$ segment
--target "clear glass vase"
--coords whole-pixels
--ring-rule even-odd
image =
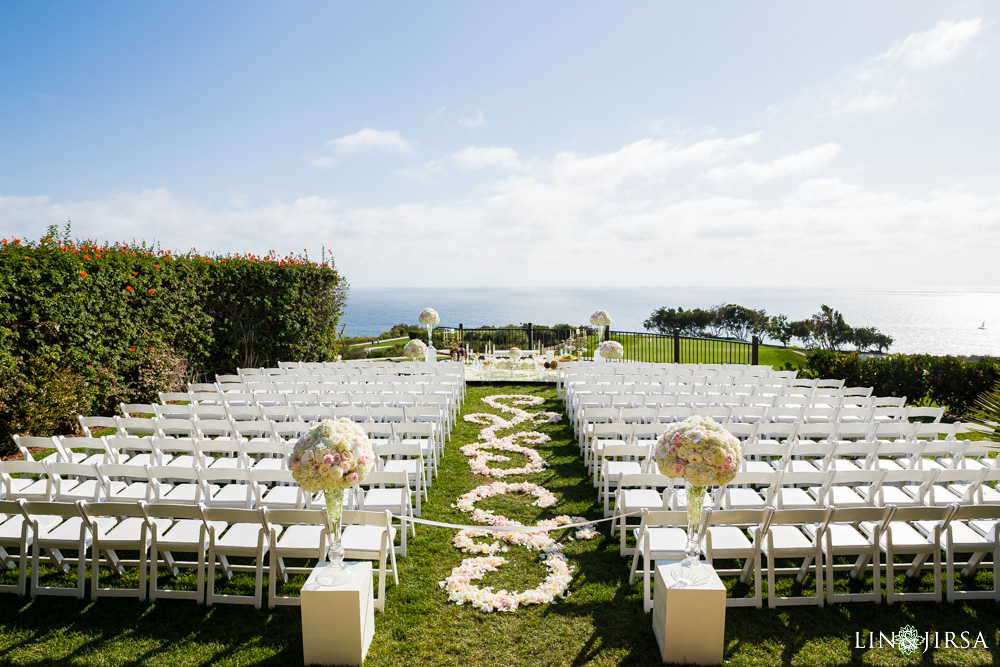
[[[341,543],[341,536],[344,494],[345,488],[324,490],[324,495],[326,510],[327,527],[330,541],[328,546],[327,555],[328,564],[317,577],[317,581],[324,586],[333,586],[342,585],[353,578],[353,570],[345,567],[344,562],[345,551]]]
[[[700,560],[701,552],[699,540],[702,524],[703,509],[705,504],[712,505],[713,495],[713,487],[698,486],[686,481],[687,531],[687,539],[685,547],[685,557],[680,568],[673,571],[676,587],[690,587],[699,585],[707,581],[711,575],[702,565]]]

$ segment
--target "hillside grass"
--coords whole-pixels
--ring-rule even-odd
[[[602,538],[574,543],[557,534],[576,572],[567,598],[551,605],[525,606],[515,613],[486,613],[451,603],[438,585],[464,557],[452,544],[453,530],[420,526],[399,566],[400,585],[387,587],[386,613],[376,614],[376,632],[365,664],[370,666],[431,665],[658,665],[659,653],[651,627],[651,615],[643,613],[641,584],[628,585],[629,559],[619,556],[617,536],[609,539],[607,524],[601,524]],[[272,609],[222,605],[209,608],[187,601],[160,601],[153,605],[127,599],[73,600],[62,598],[23,599],[0,593],[0,664],[147,665],[300,665],[302,653],[300,611],[298,607]],[[832,607],[730,608],[726,615],[725,653],[727,665],[903,665],[907,664],[1000,665],[1000,609],[992,600],[963,603],[844,604]],[[536,447],[550,465],[544,473],[508,478],[542,484],[561,499],[554,507],[539,511],[514,494],[478,503],[526,523],[562,513],[601,517],[597,494],[580,459],[571,426],[564,420],[537,428],[553,439]],[[451,506],[457,496],[491,480],[472,474],[458,447],[476,440],[480,426],[459,420],[424,508],[424,518],[468,524],[468,517]],[[989,649],[938,649],[910,660],[892,648],[854,649],[855,633],[891,633],[908,624],[922,632],[983,632]],[[534,553],[513,545],[505,555],[510,562],[481,583],[496,588],[522,589],[536,586],[545,573]],[[470,385],[463,412],[496,412],[480,400],[486,395],[524,393],[542,396],[545,404],[527,409],[563,411],[551,385]],[[779,579],[779,595],[795,595],[815,587],[810,577],[800,586],[789,576]],[[248,575],[238,575],[222,586],[228,592],[246,592],[252,583]],[[927,588],[929,573],[916,582],[897,581],[907,589]],[[989,573],[980,572],[971,584],[983,589],[992,582]],[[724,580],[735,596],[748,593],[733,577]],[[302,585],[301,575],[284,587],[285,594]],[[513,454],[511,463],[498,465],[520,466],[521,457]],[[47,580],[61,578],[46,568]],[[10,574],[3,574],[0,583],[10,583]]]

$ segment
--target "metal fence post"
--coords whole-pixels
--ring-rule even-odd
[[[673,333],[674,363],[680,363],[680,333],[679,329],[674,329]]]
[[[759,338],[757,335],[753,335],[752,340],[752,351],[751,356],[753,365],[759,365]]]
[[[527,349],[529,350],[533,349],[533,325],[529,322],[527,325],[527,341],[528,339]]]

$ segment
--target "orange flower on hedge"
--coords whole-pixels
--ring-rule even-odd
[[[129,350],[130,352],[134,352],[136,348],[132,347],[130,347]]]
[[[126,291],[130,291],[129,292],[133,291],[133,288],[129,285],[130,286],[126,286]]]
[[[154,294],[155,290],[153,289],[149,289],[148,292],[148,294]]]
[[[156,269],[160,269],[161,268],[160,264],[156,264],[155,267]]]
[[[88,275],[86,271],[81,271],[79,272],[81,277],[85,277]]]
[[[138,274],[137,272],[133,271],[132,274],[133,276],[137,276]]]

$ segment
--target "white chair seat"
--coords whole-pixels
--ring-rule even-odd
[[[765,505],[765,500],[756,490],[749,488],[732,488],[727,490],[729,500],[727,506],[729,509],[750,509],[763,508]]]
[[[743,462],[743,468],[746,472],[755,473],[771,473],[775,472],[776,468],[766,461],[752,460],[748,460]]]
[[[296,486],[280,485],[275,485],[264,491],[260,499],[260,505],[269,507],[294,509],[301,508],[303,503],[300,497],[300,491]]]
[[[386,529],[380,526],[362,525],[349,525],[344,527],[341,538],[341,542],[346,552],[353,551],[359,551],[378,552],[381,548],[381,541]],[[390,545],[395,538],[396,529],[390,529],[389,536]]]
[[[913,548],[925,547],[929,546],[928,538],[913,526],[905,522],[894,521],[890,523],[890,528],[892,535],[892,542],[895,548],[905,549],[907,553],[913,553]],[[887,536],[884,532],[880,537],[880,544],[884,547],[887,543]]]
[[[172,526],[158,539],[158,546],[160,550],[167,550],[171,547],[175,548],[195,546],[199,543],[201,531],[205,524],[202,520],[192,519],[181,519],[174,522]],[[221,532],[226,526],[225,522],[210,522],[210,525],[215,527],[217,532]]]
[[[257,552],[257,540],[261,528],[260,524],[238,523],[231,525],[221,536],[216,538],[216,546],[224,549],[228,555],[245,555],[254,556]]]
[[[277,541],[277,546],[280,552],[295,551],[305,552],[314,551],[319,543],[320,537],[324,529],[322,526],[310,525],[291,525],[286,528]]]
[[[652,558],[683,558],[687,539],[686,531],[679,528],[663,528],[651,527],[646,530],[649,537],[650,553]]]
[[[829,469],[836,472],[845,471],[851,471],[851,472],[863,469],[863,465],[855,459],[845,458],[831,458],[829,461]]]
[[[818,461],[814,464],[813,460],[797,459],[790,459],[786,465],[786,471],[791,472],[815,472],[820,469],[817,464],[822,462]]]
[[[811,540],[800,530],[795,526],[778,524],[771,526],[771,533],[775,547],[781,550],[782,557],[792,558],[811,555],[815,551],[815,547]],[[761,548],[766,554],[768,550],[768,541],[763,539]],[[815,500],[811,506],[815,507]]]
[[[248,485],[232,483],[221,486],[211,497],[210,504],[214,506],[239,507],[246,507],[253,504],[253,492],[250,488],[248,496]]]
[[[650,508],[660,508],[662,504],[662,495],[660,491],[653,489],[622,489],[622,500],[623,510],[627,508],[630,509],[645,507]]]
[[[780,505],[783,508],[809,508],[817,506],[817,501],[814,493],[810,493],[810,489],[793,487],[784,487],[779,491],[781,500]]]
[[[735,526],[711,526],[707,529],[711,534],[713,557],[725,557],[725,551],[739,551],[744,553],[753,548],[753,545],[743,530]]]
[[[828,526],[833,547],[835,551],[839,548],[848,549],[852,554],[856,550],[870,545],[870,541],[852,525],[847,523],[831,523]],[[805,531],[811,538],[815,539],[816,526],[812,524],[808,524],[803,527]]]
[[[987,519],[977,519],[968,521],[968,525],[978,532],[984,535],[989,536],[998,522],[997,520]]]
[[[917,497],[920,486],[906,485],[901,487],[893,486],[882,486],[881,491],[884,505],[908,506],[921,504]]]
[[[607,479],[616,480],[622,475],[627,474],[641,474],[642,471],[640,463],[635,461],[606,461]]]
[[[863,506],[868,504],[866,498],[849,486],[835,485],[829,487],[826,500],[827,504],[837,507],[844,507]]]

